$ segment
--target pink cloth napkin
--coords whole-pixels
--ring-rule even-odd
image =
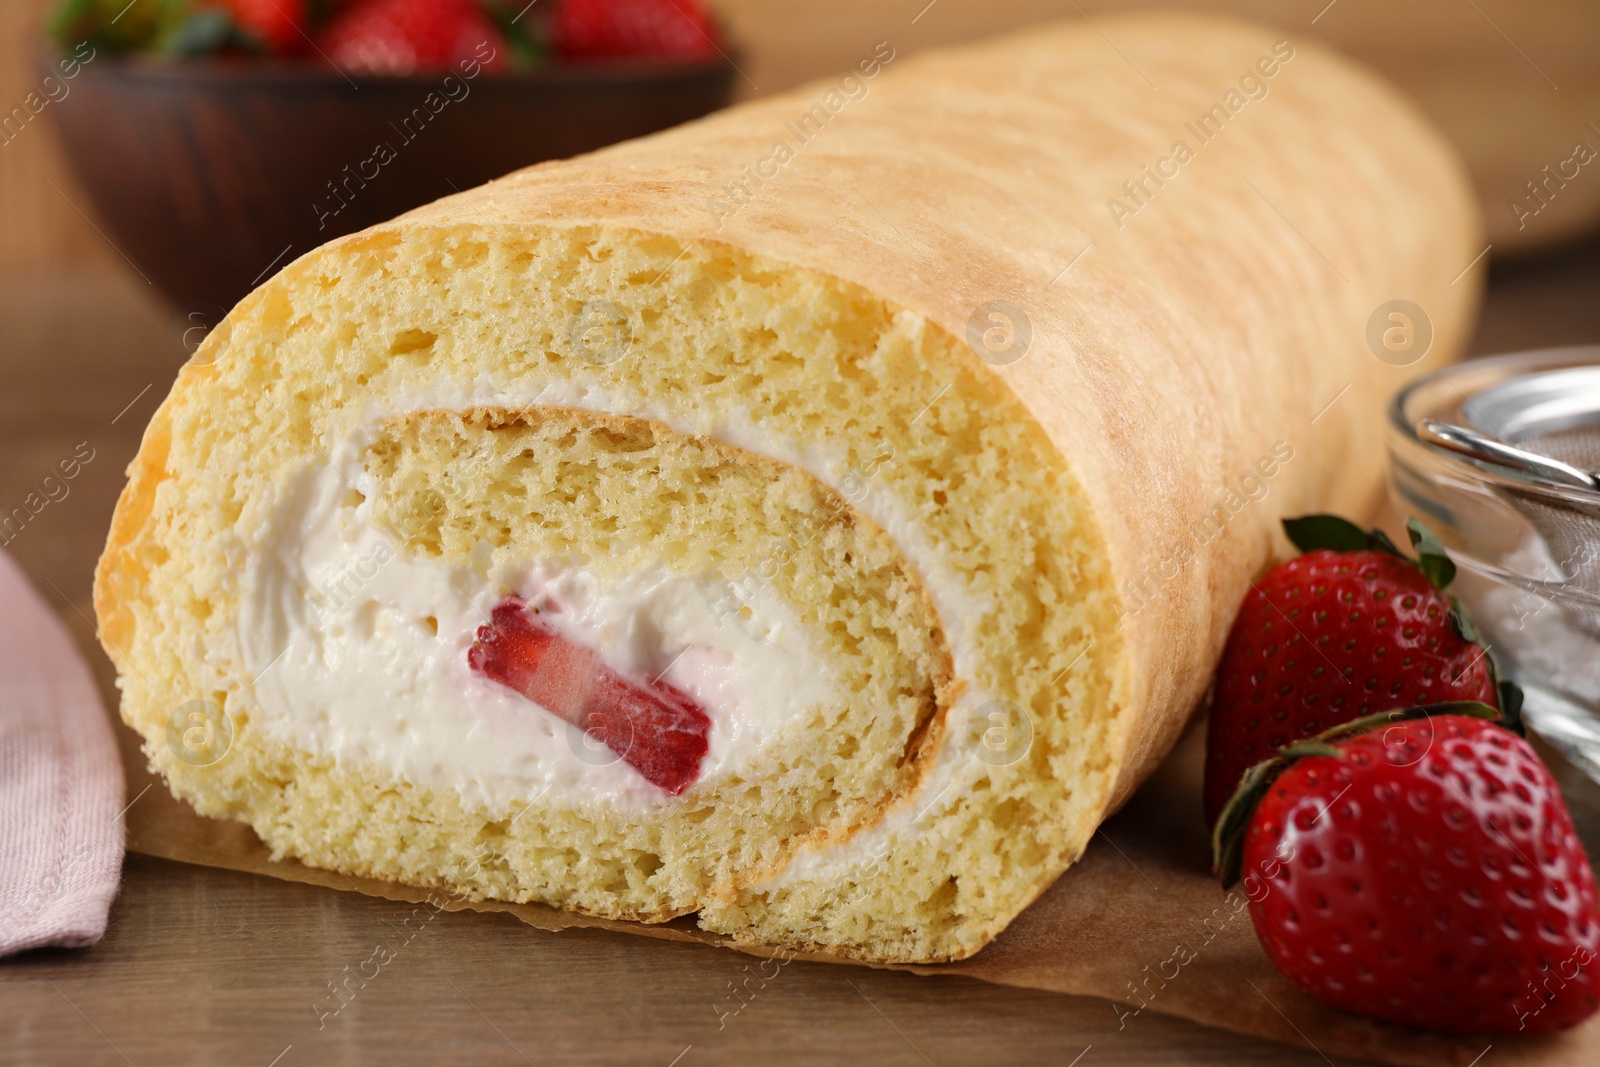
[[[124,846],[124,777],[114,735],[90,671],[68,631],[7,554],[0,552],[0,956],[40,946],[82,947],[98,941],[105,931],[110,905],[118,889]]]

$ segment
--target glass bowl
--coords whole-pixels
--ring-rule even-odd
[[[1420,378],[1401,391],[1390,406],[1388,425],[1390,494],[1401,515],[1416,515],[1434,530],[1459,568],[1451,592],[1462,600],[1499,663],[1526,693],[1526,723],[1593,778],[1600,782],[1600,490],[1587,474],[1600,465],[1600,345],[1531,351],[1472,361]],[[1464,448],[1445,439],[1455,436],[1477,444]]]

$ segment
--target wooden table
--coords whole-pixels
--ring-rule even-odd
[[[0,964],[0,1064],[230,1064],[239,1067],[286,1067],[330,1063],[619,1063],[690,1067],[771,1059],[797,1063],[970,1064],[1324,1064],[1325,1058],[1144,1012],[1122,1029],[1109,1002],[1018,990],[976,982],[795,962],[719,1029],[731,985],[754,961],[728,952],[593,931],[542,934],[503,914],[443,913],[427,922],[339,1013],[319,1026],[317,1007],[335,1004],[330,989],[369,958],[377,944],[401,942],[407,905],[130,855],[106,940],[89,951],[38,951]],[[20,501],[55,462],[85,440],[96,452],[63,499],[49,505],[7,547],[80,634],[87,636],[91,568],[141,430],[184,356],[183,329],[135,277],[99,275],[0,278],[0,507]],[[1600,340],[1600,247],[1599,243],[1496,273],[1475,352]],[[1563,773],[1592,853],[1600,836],[1600,788]]]

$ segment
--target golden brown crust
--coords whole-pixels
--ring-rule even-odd
[[[1203,690],[1233,610],[1273,547],[1279,515],[1313,509],[1357,511],[1378,483],[1381,401],[1402,378],[1459,353],[1476,290],[1457,274],[1478,251],[1471,201],[1455,160],[1411,108],[1367,75],[1331,55],[1255,27],[1188,16],[1135,16],[1101,23],[1119,46],[1076,24],[896,65],[843,105],[746,196],[725,187],[742,177],[832,86],[818,85],[584,158],[532,168],[324,247],[248,298],[229,322],[249,321],[258,354],[286,327],[293,293],[325,288],[386,258],[556,231],[593,233],[596,246],[665,247],[663,277],[686,256],[744,271],[839,279],[838,292],[864,293],[941,354],[958,344],[980,307],[998,299],[1023,310],[1033,343],[1017,363],[993,367],[965,348],[942,369],[965,362],[966,392],[1021,423],[1016,436],[1038,442],[1039,482],[1069,515],[1035,524],[1102,573],[1078,572],[1096,640],[1044,670],[1061,641],[1028,664],[1033,673],[1079,683],[1078,696],[1054,698],[1096,734],[1076,749],[1062,718],[1028,765],[995,770],[988,794],[964,807],[968,827],[1000,810],[1027,812],[1041,848],[1007,853],[1004,871],[977,845],[948,867],[978,904],[941,904],[945,869],[929,835],[906,827],[895,859],[921,874],[926,895],[852,910],[865,935],[826,921],[806,927],[810,899],[742,901],[711,921],[740,940],[784,941],[864,959],[949,959],[973,953],[1073,860],[1097,821],[1125,798],[1172,744]],[[169,416],[193,397],[206,367],[187,367],[136,460],[97,579],[96,604],[109,645],[134,638],[118,596],[143,581],[139,537],[165,473]],[[1367,321],[1382,303],[1399,297],[1423,306],[1436,333],[1427,362],[1391,368],[1368,350]],[[1280,445],[1290,448],[1259,502],[1224,509],[1214,531],[1203,524]],[[1204,142],[1188,128],[1230,91],[1242,102]],[[1265,95],[1246,100],[1239,78],[1277,55]],[[1161,183],[1143,176],[1187,139],[1193,156]],[[1038,803],[1033,786],[1062,770],[1073,795]],[[1107,626],[1106,572],[1122,596],[1121,623]],[[922,937],[931,914],[952,925]]]
[[[1458,275],[1482,248],[1471,192],[1454,153],[1415,108],[1366,71],[1321,48],[1254,25],[1196,15],[1135,14],[1101,20],[1117,47],[1077,22],[1037,29],[980,46],[894,63],[746,200],[726,190],[792,132],[786,125],[837,86],[825,82],[576,160],[540,165],[416,210],[379,230],[465,224],[622,227],[738,249],[841,276],[961,337],[979,304],[1004,299],[1025,309],[1035,340],[1025,359],[994,370],[1040,421],[1091,496],[1121,587],[1146,578],[1197,540],[1189,531],[1280,440],[1295,450],[1266,507],[1245,508],[1159,587],[1126,626],[1133,671],[1125,755],[1111,805],[1119,804],[1170,747],[1201,694],[1242,591],[1278,542],[1277,516],[1313,508],[1358,513],[1378,483],[1382,459],[1380,406],[1404,379],[1461,354],[1480,283]],[[1435,337],[1427,359],[1407,368],[1385,365],[1366,343],[1368,317],[1390,299],[1412,300],[1430,316]],[[1253,69],[1268,95],[1249,101],[1205,144],[1189,130]],[[1140,206],[1123,189],[1183,140],[1195,156]],[[1119,198],[1135,212],[1115,218],[1107,204]],[[1259,77],[1261,59],[1277,60],[1272,78]]]
[[[139,451],[128,467],[128,481],[119,496],[105,548],[95,571],[93,598],[100,640],[120,670],[126,667],[123,650],[131,644],[133,619],[123,606],[124,596],[135,595],[145,576],[144,569],[128,550],[145,525],[153,508],[156,490],[163,477],[171,426],[166,419],[167,406],[163,404],[147,427]]]

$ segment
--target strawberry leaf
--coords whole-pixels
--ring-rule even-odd
[[[1406,528],[1412,545],[1418,555],[1417,566],[1437,589],[1444,590],[1453,580],[1456,574],[1456,566],[1449,558],[1443,545],[1426,525],[1413,516],[1407,520]]]
[[[1259,803],[1265,796],[1272,783],[1293,761],[1285,761],[1280,755],[1254,765],[1246,773],[1219,817],[1212,834],[1213,873],[1220,876],[1225,891],[1238,881],[1244,843],[1249,824]]]
[[[500,30],[508,46],[513,66],[520,68],[534,68],[547,61],[550,52],[543,21],[536,18],[522,19],[532,5],[525,5],[520,1],[488,0],[482,6]]]
[[[1450,608],[1448,620],[1454,633],[1462,640],[1480,646],[1487,664],[1491,680],[1495,688],[1503,722],[1506,727],[1521,736],[1525,736],[1526,732],[1521,716],[1523,693],[1520,687],[1504,675],[1504,671],[1492,649],[1486,642],[1464,605],[1456,597],[1450,597]]]
[[[1455,701],[1403,708],[1377,713],[1335,726],[1316,735],[1287,745],[1270,758],[1254,765],[1244,776],[1214,827],[1212,839],[1214,873],[1221,877],[1224,890],[1238,881],[1245,837],[1256,808],[1278,777],[1301,758],[1316,756],[1344,758],[1336,743],[1351,736],[1403,722],[1444,715],[1460,715],[1504,722],[1500,711],[1476,701]]]
[[[64,46],[70,45],[74,37],[83,35],[85,27],[96,14],[97,0],[65,0],[57,5],[47,21],[48,31]]]
[[[1383,530],[1375,528],[1367,533],[1367,548],[1382,551],[1394,556],[1402,558],[1408,558],[1395,544]]]
[[[1370,547],[1367,533],[1353,523],[1341,517],[1329,514],[1314,514],[1281,520],[1289,540],[1303,552],[1324,549],[1346,552],[1360,551]]]
[[[178,16],[175,7],[186,4],[188,0],[63,0],[47,22],[47,31],[65,52],[85,43],[110,52],[123,52],[147,47],[162,28]]]
[[[206,9],[190,14],[172,28],[159,42],[159,51],[178,56],[193,56],[214,53],[226,46],[235,37],[235,26],[228,12],[218,9]]]
[[[1482,646],[1483,641],[1474,621],[1461,603],[1454,597],[1450,597],[1449,621],[1455,634],[1464,641]]]
[[[1367,550],[1381,551],[1402,558],[1408,558],[1381,529],[1367,531],[1339,516],[1328,514],[1313,514],[1281,520],[1286,534],[1301,552],[1324,549],[1340,552],[1354,552]]]
[[[1502,718],[1507,727],[1523,737],[1526,733],[1521,714],[1525,696],[1519,685],[1509,679],[1500,677],[1497,665],[1495,671],[1498,680],[1496,685]],[[1491,654],[1491,665],[1494,660]]]

